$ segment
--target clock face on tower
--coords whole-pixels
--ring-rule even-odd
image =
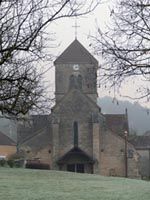
[[[74,70],[77,71],[79,70],[79,65],[78,64],[74,64],[73,67]]]

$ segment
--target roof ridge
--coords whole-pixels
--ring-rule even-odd
[[[111,132],[111,134],[115,135],[117,137],[122,140],[124,140],[126,138],[122,136],[124,135],[120,135],[118,134],[108,127],[107,126],[107,130]],[[131,145],[134,149],[135,147],[131,142],[128,138],[127,141],[128,145]]]
[[[11,145],[16,145],[16,142],[11,138],[7,135],[5,134],[1,131],[0,130],[0,135],[7,139],[9,143],[10,141]]]
[[[111,115],[109,116],[113,115],[111,116],[117,115],[115,116],[119,115],[118,116],[120,115],[125,116],[127,115],[125,113],[115,114],[112,113],[108,114],[103,114],[106,115]]]
[[[68,90],[68,91],[61,99],[57,104],[55,104],[53,108],[52,109],[52,110],[56,108],[58,106],[63,102],[63,100],[67,99],[69,97],[67,97],[71,92],[76,91],[80,92],[80,94],[84,96],[85,98],[86,96],[86,100],[87,99],[95,106],[100,109],[100,106],[92,100],[89,96],[82,92],[80,91],[82,90],[74,88],[70,90]]]
[[[29,136],[29,137],[24,139],[21,143],[22,144],[23,144],[30,140],[36,136],[43,134],[43,132],[45,128],[44,126],[43,128],[42,128],[37,131],[35,131],[33,135]]]
[[[65,63],[63,64],[71,63],[75,63],[80,64],[84,63],[89,64],[94,64],[98,65],[98,61],[96,59],[82,44],[76,39],[58,56],[54,62],[54,64],[60,64]]]

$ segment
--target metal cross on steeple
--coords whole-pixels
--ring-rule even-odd
[[[77,39],[77,28],[81,27],[77,25],[77,16],[75,19],[75,25],[71,27],[75,28],[75,39]]]

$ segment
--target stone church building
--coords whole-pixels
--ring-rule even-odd
[[[101,108],[97,104],[97,76],[98,62],[82,45],[76,38],[69,46],[54,62],[55,68],[55,90],[56,104],[51,110],[51,115],[36,115],[29,117],[31,118],[30,123],[20,124],[18,128],[19,150],[24,152],[27,160],[33,161],[37,160],[42,163],[48,163],[51,170],[57,170],[70,171],[84,173],[91,173],[109,176],[126,176],[126,172],[129,177],[139,177],[138,164],[139,155],[132,144],[125,140],[124,133],[128,131],[128,119],[127,112],[119,115],[109,114],[106,115],[101,112]]]

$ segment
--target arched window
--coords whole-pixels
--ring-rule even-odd
[[[74,146],[77,147],[78,145],[78,122],[75,121],[73,125],[74,141]]]
[[[78,88],[81,89],[82,89],[82,76],[80,75],[78,75]]]
[[[71,75],[69,81],[69,89],[75,88],[78,89],[82,89],[82,76],[81,75],[75,76],[77,75]]]
[[[69,81],[69,89],[70,89],[74,88],[75,83],[75,79],[74,75],[71,75]]]

